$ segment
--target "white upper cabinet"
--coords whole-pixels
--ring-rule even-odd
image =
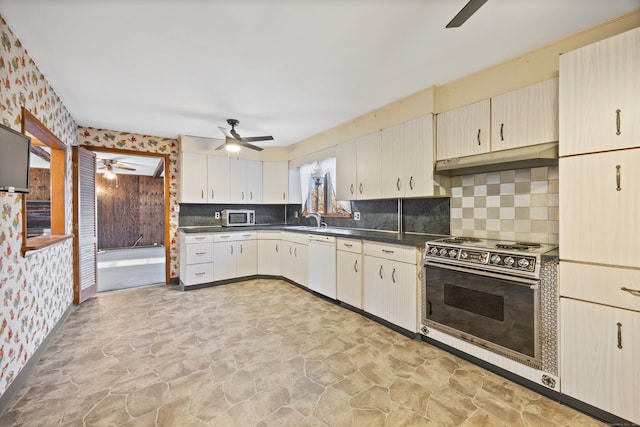
[[[207,155],[185,152],[180,152],[180,203],[206,203],[208,198],[207,177]]]
[[[640,56],[640,27],[564,54],[560,56],[560,155],[564,156],[640,146]]]
[[[207,156],[207,184],[208,182],[207,199],[207,203],[226,203],[229,199],[229,159],[225,157]]]
[[[558,79],[554,78],[491,98],[491,151],[495,151],[550,142],[558,141]]]
[[[288,186],[288,203],[293,204],[301,204],[302,202],[301,180],[300,177],[300,167],[296,167],[288,170],[288,175],[289,179]]]
[[[238,160],[233,160],[229,160],[229,203],[247,203],[248,196],[247,195],[247,161],[242,159]]]
[[[263,177],[262,170],[262,162],[248,160],[246,161],[247,183],[246,191],[247,197],[246,203],[254,204],[258,204],[262,203],[263,197],[263,186],[262,181]]]
[[[490,100],[486,99],[457,109],[442,113],[437,115],[437,160],[443,160],[490,152]]]
[[[369,135],[357,139],[357,164],[356,168],[357,172],[357,199],[376,199],[381,197],[381,175],[380,171],[381,165],[381,136],[380,132],[376,132]]]
[[[357,196],[357,140],[351,140],[337,145],[336,150],[336,183],[335,181],[336,197],[339,200],[355,200]]]
[[[402,197],[422,197],[435,195],[434,168],[433,169],[435,153],[433,141],[433,114],[428,115],[403,123],[404,131],[404,148],[402,168],[402,187],[404,191]]]
[[[402,123],[382,130],[380,134],[381,142],[381,159],[385,159],[381,162],[379,172],[381,176],[381,198],[391,198],[402,197],[404,194],[404,184],[403,163],[405,148],[404,127]]]
[[[288,203],[289,183],[289,178],[288,161],[278,161],[276,162],[263,162],[262,167],[262,185],[263,187],[262,202],[268,204]]]

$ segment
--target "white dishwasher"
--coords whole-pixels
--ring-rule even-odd
[[[332,236],[309,234],[308,259],[308,288],[314,291],[333,299],[337,299],[336,274],[336,238]]]

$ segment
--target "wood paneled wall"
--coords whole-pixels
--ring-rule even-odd
[[[117,184],[113,181],[106,180],[101,175],[97,176],[98,236],[98,248],[103,249],[131,247],[139,237],[144,236],[137,246],[164,245],[164,189],[163,178],[118,174]]]
[[[51,185],[50,176],[50,169],[46,168],[30,168],[29,173],[29,192],[26,196],[26,200],[50,200],[50,189]]]

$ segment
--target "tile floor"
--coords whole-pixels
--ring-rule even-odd
[[[600,426],[599,422],[427,344],[410,339],[360,315],[323,300],[285,282],[274,280],[256,280],[180,293],[175,287],[153,286],[102,293],[73,310],[59,334],[0,421],[1,426],[390,426]]]

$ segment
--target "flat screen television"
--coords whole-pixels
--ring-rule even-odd
[[[29,180],[30,152],[31,138],[19,132],[0,124],[0,191],[4,192],[29,193]]]

